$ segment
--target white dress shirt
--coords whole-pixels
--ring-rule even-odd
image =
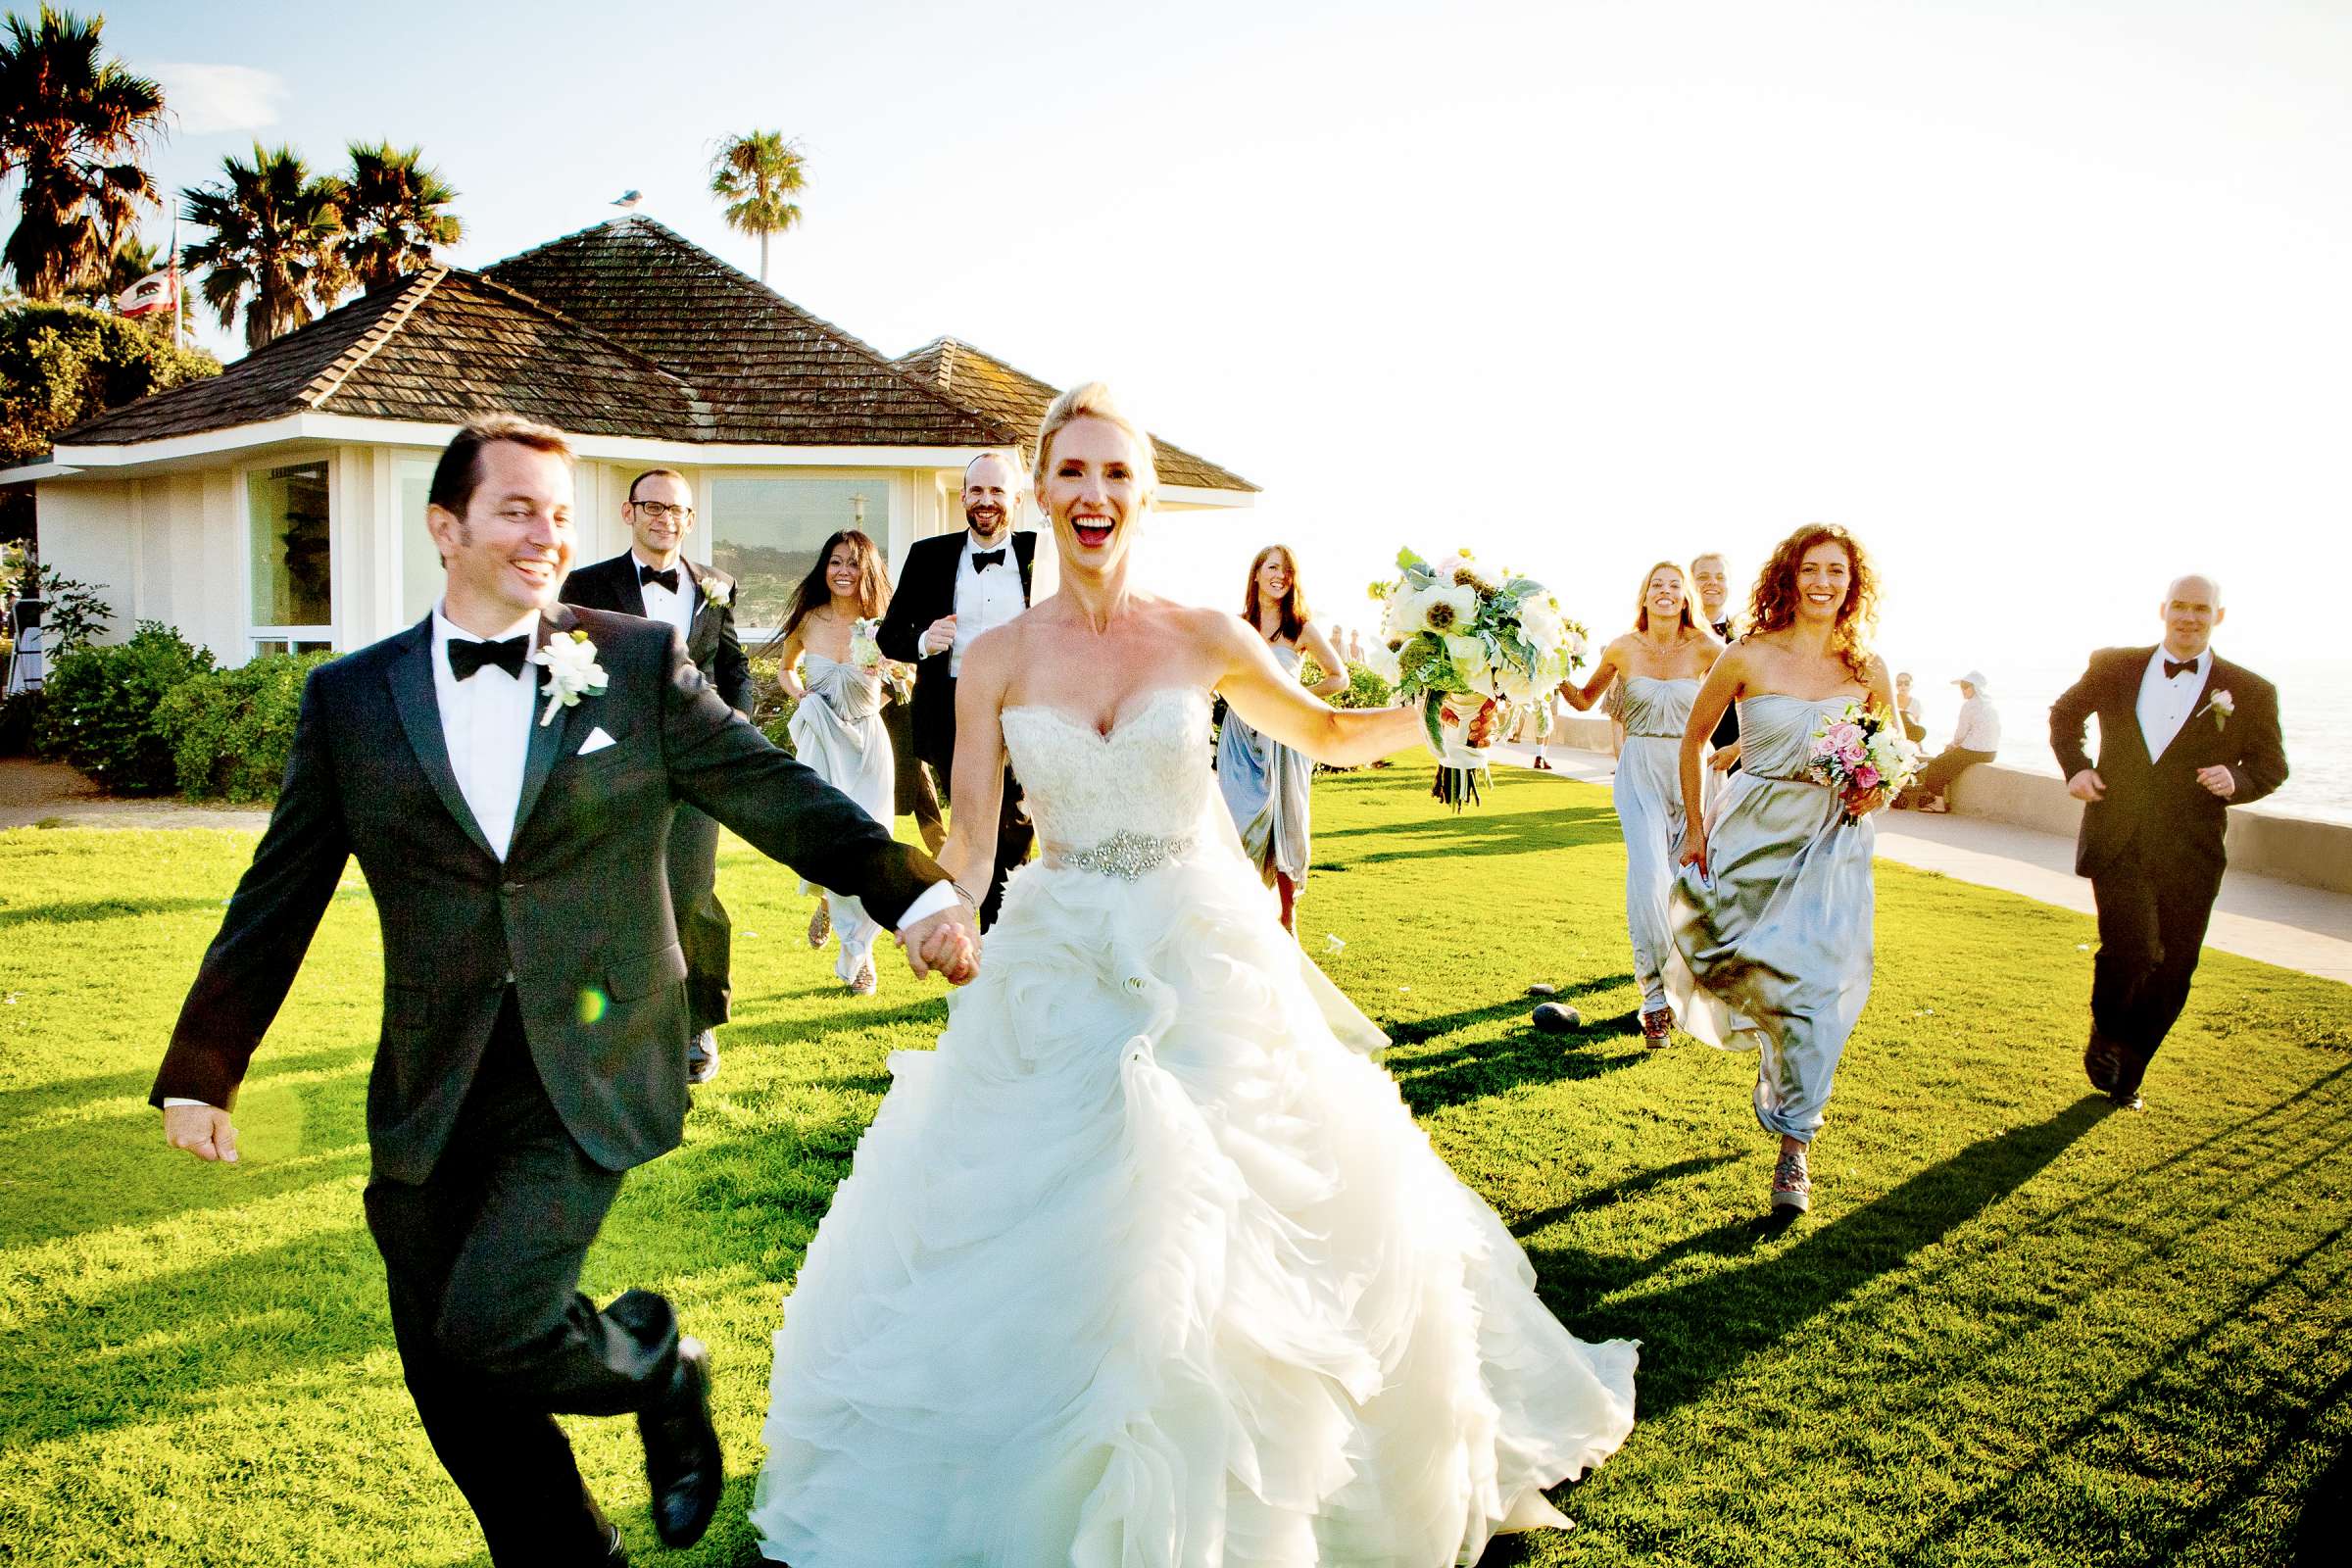
[[[2000,733],[1999,715],[1987,698],[1980,695],[1964,700],[1957,713],[1951,744],[1956,749],[1988,752],[1998,752]]]
[[[678,630],[682,639],[688,638],[698,604],[699,587],[682,556],[674,564],[679,575],[679,589],[675,593],[657,583],[639,583],[647,618],[668,622]],[[630,558],[632,572],[655,564],[643,560],[632,547]]]
[[[437,606],[433,614],[431,660],[441,728],[456,782],[486,841],[503,863],[511,845],[530,738],[539,668],[527,663],[519,679],[495,666],[486,666],[461,682],[450,667],[447,650],[451,641],[501,641],[516,635],[531,636],[540,617],[534,611],[495,637],[482,639],[452,624]]]
[[[2163,667],[2171,656],[2161,643],[2151,656],[2140,682],[2135,712],[2149,759],[2159,760],[2190,716],[2211,670],[2212,654],[2209,647],[2195,659],[2193,666],[2168,678]]]
[[[978,547],[968,527],[957,569],[954,601],[956,629],[950,653],[949,675],[959,676],[962,658],[970,643],[983,633],[1016,618],[1026,607],[1022,592],[1018,559],[1012,547],[1013,529],[1006,528],[999,545],[987,548],[1004,550],[1004,562],[985,569],[975,568],[971,558]]]

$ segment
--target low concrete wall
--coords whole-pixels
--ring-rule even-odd
[[[2232,809],[2228,813],[2226,848],[2231,869],[2341,893],[2352,893],[2352,826],[2264,811]],[[2059,778],[1996,764],[1981,764],[1961,772],[1946,798],[1955,812],[2074,838],[2079,829],[2082,808]]]

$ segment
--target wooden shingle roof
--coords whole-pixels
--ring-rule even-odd
[[[528,250],[480,272],[439,266],[360,298],[238,360],[218,376],[151,396],[58,433],[57,445],[125,445],[250,424],[309,412],[430,424],[453,424],[486,412],[513,411],[569,431],[686,442],[791,446],[1023,447],[1056,389],[949,338],[894,362],[648,218],[631,214]],[[1166,483],[1249,491],[1256,486],[1154,436],[1159,470]]]
[[[710,439],[710,412],[685,382],[655,364],[529,298],[463,270],[436,268],[366,297],[264,347],[216,377],[172,389],[95,417],[59,435],[61,444],[122,445],[309,412],[445,425],[497,410],[517,413],[580,433],[640,434],[654,429],[685,439]]]
[[[952,337],[942,337],[901,358],[895,363],[956,399],[1019,431],[1020,448],[1031,456],[1037,427],[1059,390]],[[1239,491],[1256,492],[1256,485],[1153,434],[1154,461],[1161,483]]]
[[[802,445],[1004,445],[1017,439],[1017,432],[903,371],[867,345],[808,313],[651,219],[632,215],[562,238],[499,263],[485,275],[522,291],[675,370],[711,403],[717,441]]]

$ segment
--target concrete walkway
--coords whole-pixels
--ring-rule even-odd
[[[2074,840],[1967,816],[1889,811],[1878,817],[1877,854],[1882,858],[1981,885],[1998,888],[2087,914],[2094,911],[2089,882],[2073,874]],[[2207,947],[2352,984],[2352,897],[2231,870],[2225,878],[2208,930]],[[1559,776],[1604,785],[1613,778],[1613,759],[1602,753],[1553,750],[1548,755]],[[1496,747],[1495,761],[1520,767],[1532,764],[1532,749]]]
[[[202,827],[260,831],[269,821],[268,808],[191,804],[169,798],[139,800],[107,797],[74,768],[63,763],[9,758],[0,760],[0,829],[50,825],[147,828]]]

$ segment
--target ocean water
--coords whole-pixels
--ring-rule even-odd
[[[2249,809],[2352,824],[2352,660],[2304,662],[2271,668],[2253,666],[2278,688],[2281,728],[2291,776],[2282,788]],[[2059,770],[2048,744],[2048,706],[2082,674],[2082,663],[1997,665],[1987,661],[1984,665],[2003,726],[1998,762],[2054,776]],[[1969,666],[1920,660],[1900,665],[1916,672],[1933,753],[1947,743],[1960,699],[1956,687],[1937,683],[1930,669]]]

